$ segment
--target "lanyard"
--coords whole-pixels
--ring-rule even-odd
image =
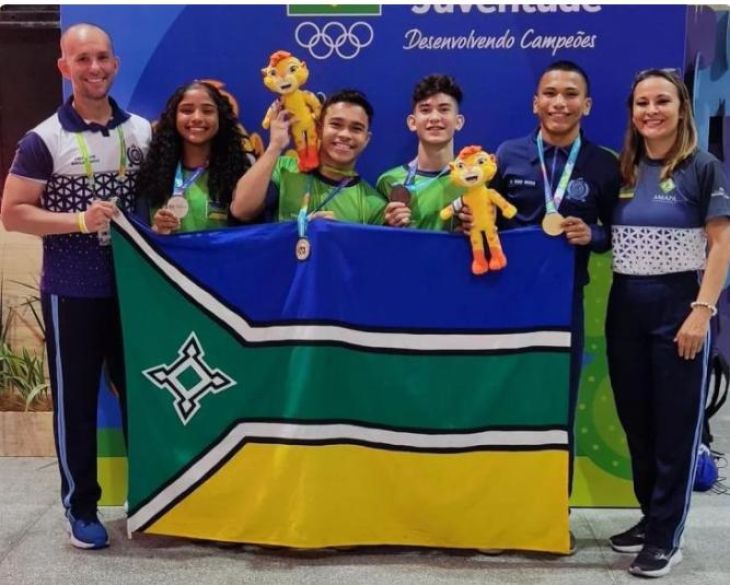
[[[411,194],[415,195],[419,192],[424,191],[435,181],[440,178],[449,171],[450,168],[448,164],[437,174],[426,181],[424,181],[417,185],[413,182],[417,173],[417,158],[415,158],[408,164],[408,172],[402,185],[410,191],[413,190]]]
[[[581,137],[578,135],[572,146],[556,190],[554,194],[553,193],[551,184],[548,178],[544,155],[544,146],[541,132],[539,132],[537,138],[537,147],[544,184],[544,191],[546,210],[546,214],[556,213],[559,206],[562,201],[575,165],[581,146]]]
[[[84,169],[91,187],[92,191],[95,191],[95,179],[91,159],[90,151],[82,133],[75,133],[77,144],[82,157]],[[116,129],[119,142],[120,152],[119,168],[117,175],[119,179],[126,175],[127,162],[126,151],[126,141],[120,125]]]
[[[405,179],[402,185],[407,188],[413,183],[417,170],[417,156],[409,163],[408,167],[408,171]]]
[[[339,183],[328,192],[324,199],[311,213],[316,213],[322,209],[331,201],[342,192],[344,188],[348,186],[352,182],[353,178],[348,176],[343,178]],[[310,193],[313,181],[313,176],[309,175],[307,186],[307,193]]]
[[[306,234],[309,221],[309,216],[321,210],[325,205],[331,201],[342,192],[344,188],[348,186],[354,177],[345,177],[334,187],[329,191],[322,202],[309,214],[308,209],[313,181],[313,175],[309,174],[307,182],[306,190],[302,200],[302,204],[297,216],[298,234],[300,238],[306,238]]]
[[[173,196],[184,196],[186,191],[202,174],[207,168],[207,163],[201,166],[196,168],[192,174],[187,179],[183,181],[183,174],[181,162],[178,162],[174,179]]]

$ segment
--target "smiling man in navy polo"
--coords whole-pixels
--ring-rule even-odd
[[[564,237],[576,247],[575,283],[573,299],[569,424],[571,449],[569,482],[572,488],[573,462],[573,426],[580,376],[583,348],[583,288],[588,282],[588,259],[591,251],[604,252],[610,248],[609,223],[612,209],[618,198],[620,182],[617,160],[612,153],[588,141],[581,131],[581,119],[591,110],[590,83],[585,72],[577,64],[567,61],[558,61],[548,66],[541,75],[533,100],[533,112],[539,120],[539,127],[527,136],[506,141],[497,150],[498,173],[491,185],[517,207],[517,215],[511,219],[499,218],[500,230],[527,226],[542,225],[546,232],[557,237]]]
[[[97,516],[97,503],[102,493],[97,481],[97,410],[100,375],[104,366],[120,396],[123,416],[125,383],[121,331],[108,229],[109,221],[118,209],[133,210],[136,175],[148,146],[151,131],[149,122],[120,108],[108,95],[119,66],[109,35],[97,26],[83,23],[70,26],[61,37],[58,67],[63,76],[71,82],[72,96],[58,111],[26,134],[20,142],[5,185],[1,213],[5,229],[43,237],[43,266],[40,286],[54,411],[54,429],[61,481],[61,495],[72,545],[84,549],[99,549],[108,546],[108,533]]]

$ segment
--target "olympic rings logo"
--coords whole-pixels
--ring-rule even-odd
[[[360,50],[370,45],[374,37],[374,31],[368,23],[361,21],[355,22],[348,29],[344,24],[335,21],[329,22],[321,29],[313,22],[307,21],[299,24],[295,30],[295,39],[300,46],[308,50],[312,57],[321,60],[328,59],[334,52],[342,59],[349,60],[354,58],[359,54]]]

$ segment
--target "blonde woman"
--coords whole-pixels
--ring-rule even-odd
[[[682,559],[681,540],[689,507],[704,409],[710,320],[716,313],[716,303],[724,283],[730,258],[730,188],[720,162],[708,153],[699,150],[688,90],[674,71],[654,69],[641,72],[634,81],[628,102],[629,121],[620,160],[623,188],[613,215],[612,236],[614,278],[609,299],[606,330],[609,371],[619,417],[626,433],[632,461],[634,488],[643,516],[637,525],[609,539],[616,551],[638,553],[628,571],[636,576],[663,577]]]

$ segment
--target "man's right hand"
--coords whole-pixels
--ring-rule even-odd
[[[474,219],[473,215],[470,209],[467,205],[464,205],[458,213],[458,217],[461,223],[456,227],[455,231],[459,231],[463,232],[466,236],[470,236],[471,230],[473,229]]]
[[[94,200],[84,213],[84,222],[87,230],[92,233],[107,229],[111,220],[118,211],[116,205],[110,201]]]
[[[411,216],[411,209],[402,202],[392,201],[385,207],[384,218],[385,224],[395,227],[406,227],[410,224]]]
[[[290,143],[290,128],[292,121],[292,114],[279,105],[275,115],[271,122],[270,131],[270,136],[268,148],[275,151],[277,156],[286,150]]]

